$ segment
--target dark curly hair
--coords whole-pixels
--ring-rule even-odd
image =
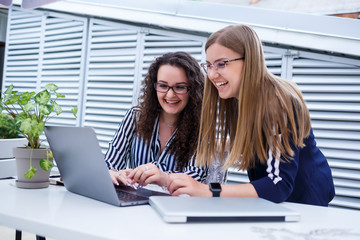
[[[176,170],[181,170],[186,166],[188,162],[195,153],[197,144],[198,135],[204,84],[204,77],[196,60],[186,52],[170,52],[156,58],[149,68],[148,72],[144,80],[144,87],[142,91],[142,94],[139,99],[139,105],[135,108],[135,112],[137,121],[136,125],[137,133],[149,146],[152,137],[153,129],[156,119],[160,114],[162,109],[157,97],[157,93],[153,84],[157,82],[157,76],[159,68],[163,65],[175,66],[184,69],[189,82],[190,90],[189,99],[187,104],[183,111],[181,112],[177,121],[177,129],[176,134],[169,147],[168,151],[172,154],[176,156],[177,166]]]

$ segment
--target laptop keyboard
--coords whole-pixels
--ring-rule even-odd
[[[125,202],[132,201],[137,201],[144,200],[148,200],[148,198],[144,197],[134,194],[122,191],[123,190],[117,189],[116,192],[118,196],[118,198],[122,201],[127,201]]]

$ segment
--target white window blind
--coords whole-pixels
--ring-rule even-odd
[[[264,53],[265,63],[271,73],[278,76],[285,77],[286,72],[285,72],[283,67],[284,63],[284,59],[283,56],[286,52],[286,50],[284,49],[271,47],[267,46],[263,46]]]
[[[85,18],[78,18],[67,15],[53,13],[45,15],[45,22],[43,30],[43,43],[41,47],[42,56],[40,65],[42,69],[40,75],[41,87],[43,87],[48,83],[54,83],[60,88],[58,92],[65,95],[67,98],[59,99],[58,103],[62,106],[64,112],[59,117],[51,119],[51,124],[62,125],[79,125],[80,118],[75,119],[70,110],[76,106],[80,108],[81,102],[83,79],[86,41],[87,21]],[[78,116],[80,116],[80,111]]]
[[[312,125],[316,139],[317,144],[327,158],[332,171],[336,192],[336,196],[330,204],[334,206],[360,209],[360,60],[330,56],[300,51],[298,57],[294,58],[292,74],[292,80],[296,82],[300,88],[309,109],[312,121]]]
[[[111,22],[92,19],[90,21],[88,44],[88,51],[86,69],[86,85],[84,93],[83,120],[81,125],[95,128],[102,149],[106,149],[116,129],[127,111],[132,105],[134,82],[136,78],[136,64],[138,55],[139,35],[139,28]]]
[[[60,88],[58,92],[65,95],[67,97],[58,101],[64,112],[60,115],[52,118],[48,124],[75,125],[77,121],[73,116],[70,109],[76,106],[80,106],[80,101],[79,97],[81,90],[82,77],[84,69],[82,64],[84,56],[84,52],[86,29],[86,19],[67,15],[37,11],[27,11],[14,7],[10,9],[8,32],[6,45],[4,71],[3,90],[13,84],[18,92],[31,91],[39,91],[44,88],[47,83],[54,83]]]
[[[38,77],[39,71],[38,67],[40,60],[40,49],[42,29],[42,23],[43,15],[41,12],[33,11],[26,12],[18,10],[17,8],[12,8],[9,12],[9,22],[7,31],[7,35],[5,53],[3,83],[3,90],[13,84],[19,92],[32,90],[36,90],[37,86],[40,86],[40,81]]]

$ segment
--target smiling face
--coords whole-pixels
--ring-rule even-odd
[[[189,92],[182,94],[176,94],[173,89],[169,89],[166,93],[161,92],[157,92],[157,97],[162,109],[163,114],[168,114],[177,117],[183,110],[186,106],[188,102],[189,98]],[[189,86],[189,82],[186,76],[184,69],[175,66],[167,65],[162,65],[159,69],[157,75],[157,83],[165,84],[171,87],[178,86]]]
[[[228,62],[224,69],[215,70],[214,67],[208,73],[208,77],[215,87],[217,88],[220,98],[225,99],[234,98],[238,98],[240,89],[241,78],[244,64],[243,60],[237,60],[239,61]],[[207,48],[206,52],[207,64],[213,64],[216,62],[225,61],[243,57],[238,53],[232,50],[217,43],[215,43]]]

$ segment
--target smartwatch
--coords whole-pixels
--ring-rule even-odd
[[[209,188],[213,195],[213,197],[220,197],[221,190],[221,186],[220,183],[210,183],[209,186]]]

